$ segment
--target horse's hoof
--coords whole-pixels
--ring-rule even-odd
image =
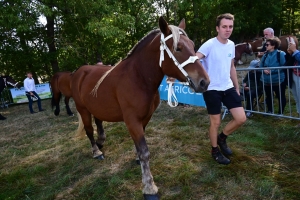
[[[72,117],[75,115],[72,113],[68,113],[69,116]]]
[[[59,115],[59,111],[54,111],[55,116],[58,116]]]
[[[102,160],[104,160],[104,155],[102,153],[102,155],[95,157],[95,159]]]
[[[136,159],[136,163],[137,165],[141,165],[141,164],[139,159]]]
[[[159,194],[153,194],[155,195],[149,194],[144,194],[144,199],[147,200],[159,200],[160,199],[158,195]]]

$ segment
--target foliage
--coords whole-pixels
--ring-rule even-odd
[[[1,66],[0,73],[11,74],[17,79],[22,80],[26,71],[31,71],[43,81],[47,81],[55,71],[73,70],[84,64],[94,64],[100,59],[106,64],[114,64],[126,56],[127,52],[148,32],[157,27],[157,17],[163,14],[170,24],[178,24],[183,17],[187,24],[187,33],[194,42],[196,50],[204,42],[215,35],[215,19],[218,14],[228,12],[235,14],[235,28],[231,39],[237,43],[261,35],[263,29],[267,27],[273,27],[276,35],[285,34],[299,34],[300,18],[300,0],[273,0],[269,1],[251,0],[240,1],[234,0],[201,1],[197,0],[124,0],[117,1],[103,0],[93,0],[89,1],[73,0],[66,1],[54,0],[0,0],[0,38],[2,42],[0,46],[0,62]]]

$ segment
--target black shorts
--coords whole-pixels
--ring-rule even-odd
[[[221,91],[211,90],[204,92],[203,95],[206,105],[208,113],[209,114],[213,115],[220,114],[221,112],[221,110],[222,102],[229,110],[233,108],[242,107],[241,99],[237,92],[236,93],[236,89],[234,87],[225,91]]]

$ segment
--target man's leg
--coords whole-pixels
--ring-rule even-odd
[[[224,127],[223,132],[226,136],[230,135],[232,133],[236,130],[242,125],[245,123],[246,119],[245,112],[244,114],[244,109],[241,107],[236,107],[238,108],[234,108],[230,109],[230,113],[232,114],[233,119]]]
[[[227,145],[226,140],[228,135],[232,133],[243,124],[246,120],[246,116],[243,108],[241,102],[240,98],[238,94],[234,88],[232,88],[225,91],[225,94],[223,98],[223,102],[225,106],[229,109],[231,113],[233,118],[224,128],[221,134],[218,135],[218,137],[217,142],[220,148],[225,155],[232,155],[232,151],[231,150]]]
[[[221,122],[221,115],[219,114],[215,114],[217,115],[209,115],[210,119],[209,135],[210,139],[210,140],[212,147],[216,147],[218,146],[217,141],[218,133]]]
[[[34,114],[32,113],[34,113],[32,106],[32,99],[30,95],[28,94],[26,94],[26,95],[28,99],[29,104],[28,102],[30,113]]]
[[[208,91],[202,94],[206,103],[207,109],[210,119],[209,135],[211,143],[212,149],[211,153],[214,160],[215,160],[220,164],[229,164],[230,160],[223,155],[220,151],[217,143],[218,131],[221,121],[221,101],[223,93],[222,92],[214,91]]]
[[[38,94],[34,91],[33,93],[38,99],[37,100],[39,111],[43,111],[41,104],[41,100]]]
[[[223,155],[220,151],[218,147],[218,132],[221,122],[221,114],[218,114],[214,115],[209,115],[210,119],[209,135],[211,143],[212,149],[212,155],[213,159],[217,161],[220,164],[224,164],[226,165],[230,163],[230,160]]]
[[[296,102],[296,107],[298,115],[299,117],[300,113],[300,77],[296,75],[293,72],[293,81],[292,88],[291,90],[293,95]]]

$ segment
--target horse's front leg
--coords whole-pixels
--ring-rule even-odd
[[[143,127],[142,124],[127,123],[125,122],[134,141],[137,150],[138,158],[139,156],[142,172],[142,181],[144,185],[143,191],[144,197],[147,200],[158,200],[159,198],[158,193],[158,189],[154,182],[153,177],[150,170],[149,159],[150,155],[146,142],[144,135]]]

